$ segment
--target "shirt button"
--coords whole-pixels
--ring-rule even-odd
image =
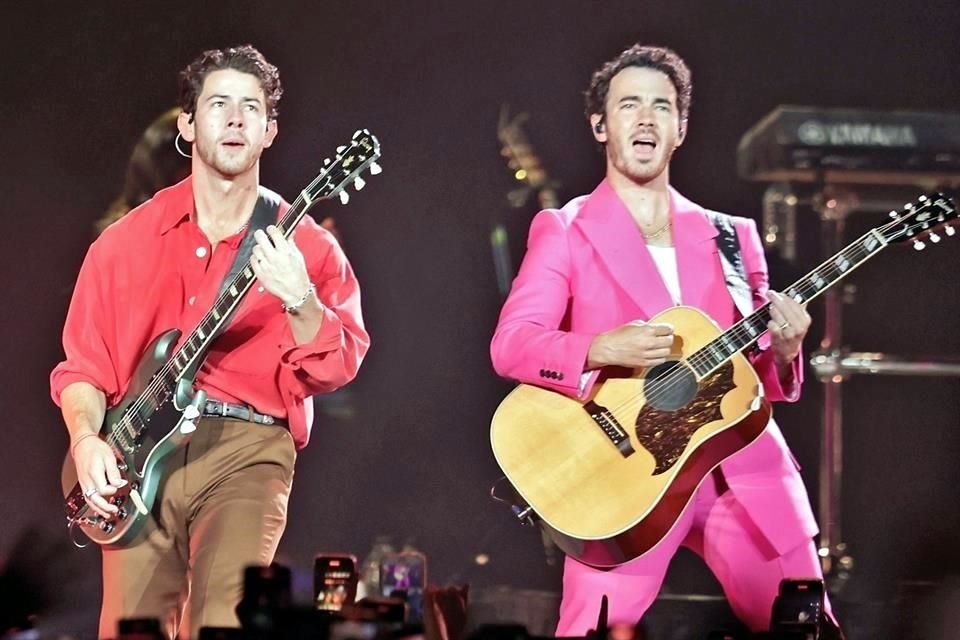
[[[188,304],[192,306],[195,302],[195,296],[191,296],[188,301]]]
[[[207,252],[206,248],[201,246],[197,248],[195,253],[198,258],[202,258],[206,256]]]

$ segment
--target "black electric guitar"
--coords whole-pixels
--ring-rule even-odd
[[[743,352],[765,333],[770,317],[768,303],[724,331],[698,309],[675,306],[649,319],[651,323],[668,323],[675,329],[674,347],[668,361],[651,369],[611,370],[583,402],[527,383],[518,386],[498,406],[491,425],[491,442],[496,459],[507,478],[560,548],[579,561],[602,567],[624,564],[649,550],[669,532],[707,473],[755,440],[766,427],[771,412],[759,379]],[[809,302],[891,244],[911,241],[918,250],[956,232],[950,225],[958,213],[950,199],[937,193],[891,214],[892,219],[870,231],[786,289],[785,294],[802,303]]]
[[[212,342],[228,322],[256,279],[252,269],[246,265],[224,290],[191,334],[174,350],[182,333],[177,329],[169,330],[154,340],[143,355],[124,398],[106,414],[100,437],[114,449],[123,478],[128,482],[109,500],[120,509],[117,518],[107,520],[88,507],[78,482],[72,456],[68,452],[62,472],[67,525],[79,547],[75,533],[78,529],[94,542],[109,546],[124,546],[134,539],[148,520],[162,478],[164,461],[173,450],[185,443],[197,426],[206,397],[205,391],[193,389],[193,380]],[[320,200],[338,196],[344,205],[350,199],[346,189],[351,183],[358,190],[365,185],[361,173],[379,174],[380,149],[378,139],[366,130],[358,130],[349,144],[339,147],[333,160],[326,159],[324,169],[298,196],[277,226],[287,238],[309,209]]]

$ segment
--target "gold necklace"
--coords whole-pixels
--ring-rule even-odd
[[[649,234],[645,233],[641,230],[642,237],[646,240],[651,240],[656,238],[662,235],[671,227],[671,221],[668,217],[668,219],[664,225],[655,231]]]

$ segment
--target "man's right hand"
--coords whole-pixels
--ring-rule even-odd
[[[73,458],[78,480],[88,505],[101,516],[112,518],[118,511],[117,507],[109,503],[107,499],[115,494],[126,482],[122,480],[115,455],[111,447],[97,435],[105,415],[106,399],[103,391],[84,381],[78,381],[65,386],[60,395],[61,408],[70,438],[70,452]]]
[[[108,519],[114,518],[118,512],[118,507],[108,502],[109,498],[116,494],[118,489],[126,485],[126,481],[122,479],[114,453],[111,447],[97,436],[89,435],[77,440],[72,449],[72,453],[79,483],[83,491],[87,504],[100,515]]]
[[[674,336],[672,326],[665,324],[652,324],[636,321],[598,335],[593,340],[588,351],[587,366],[592,369],[608,365],[614,365],[632,368],[647,368],[662,364],[670,354]]]

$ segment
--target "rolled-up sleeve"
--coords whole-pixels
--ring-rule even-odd
[[[352,268],[336,241],[323,231],[325,241],[321,248],[322,258],[308,268],[311,278],[317,288],[317,295],[324,307],[322,320],[316,335],[308,343],[296,344],[289,328],[285,333],[285,344],[281,345],[281,384],[295,395],[302,397],[333,391],[354,379],[370,344],[370,339],[362,321],[360,289]]]
[[[103,294],[100,275],[104,273],[99,243],[94,243],[88,251],[80,271],[66,319],[62,336],[65,359],[54,368],[50,376],[51,399],[59,406],[61,394],[66,387],[76,382],[86,382],[103,391],[109,407],[118,401],[120,383],[117,377],[116,368],[110,346],[116,342],[110,322],[113,316],[111,300]]]

